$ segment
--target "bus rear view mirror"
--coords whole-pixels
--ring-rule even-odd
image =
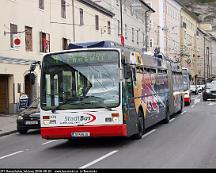
[[[124,78],[126,79],[130,79],[131,77],[131,70],[129,65],[128,64],[124,66]]]

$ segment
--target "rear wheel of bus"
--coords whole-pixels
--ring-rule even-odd
[[[170,120],[169,106],[166,106],[166,117],[163,121],[164,124],[169,124]]]
[[[138,123],[137,121],[138,129],[138,133],[133,136],[132,138],[135,139],[141,139],[143,135],[145,130],[144,119],[144,115],[141,110],[140,112],[139,110],[138,117]]]
[[[183,112],[184,105],[184,102],[182,98],[181,97],[181,101],[180,105],[181,103],[181,108],[179,112],[177,113],[180,114]]]

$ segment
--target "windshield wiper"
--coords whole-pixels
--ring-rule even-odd
[[[55,110],[57,110],[61,107],[68,104],[72,105],[76,105],[80,103],[72,103],[72,102],[77,100],[73,100],[69,99],[65,101],[61,104],[57,106],[53,107],[51,111],[54,113],[57,111]]]

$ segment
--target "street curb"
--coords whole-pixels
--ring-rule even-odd
[[[0,138],[1,137],[13,134],[17,132],[17,130],[12,131],[3,133],[0,134]]]

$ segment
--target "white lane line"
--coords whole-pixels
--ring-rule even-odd
[[[185,111],[180,114],[183,115],[188,112],[186,111]]]
[[[169,121],[172,122],[177,118],[173,118]]]
[[[202,95],[198,95],[197,97],[191,99],[194,100],[198,99],[198,98]]]
[[[156,129],[154,129],[149,132],[143,135],[142,138],[144,138],[150,135],[155,132],[156,132]]]
[[[195,99],[195,100],[194,104],[197,105],[195,104],[200,103],[201,99]]]
[[[13,153],[0,157],[0,161],[1,160],[5,158],[10,157],[17,154],[22,153],[25,151],[18,151]]]
[[[118,150],[114,150],[116,151],[113,151],[95,160],[79,168],[80,169],[85,169],[97,163],[97,162],[101,162],[100,161],[105,159],[105,158],[109,157],[114,154],[118,152]]]
[[[42,144],[42,145],[46,145],[57,141],[58,140],[51,140],[53,141],[49,141]]]
[[[216,105],[216,103],[210,103],[207,105],[211,106]]]

